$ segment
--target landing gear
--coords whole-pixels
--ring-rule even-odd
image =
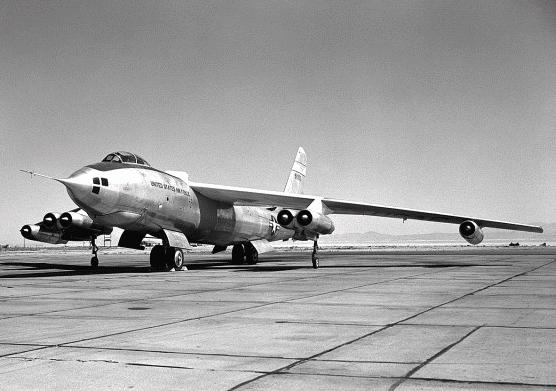
[[[164,261],[165,251],[163,246],[159,245],[155,245],[152,249],[150,255],[150,264],[153,269],[162,269],[165,263]]]
[[[235,265],[240,265],[244,263],[245,259],[245,252],[244,248],[242,244],[235,244],[232,249],[232,261],[231,263]]]
[[[170,247],[159,245],[155,245],[151,251],[150,256],[150,264],[153,270],[172,270],[180,271],[187,268],[184,265],[184,256],[183,252],[180,248]]]
[[[258,252],[251,242],[246,242],[242,244],[234,244],[232,251],[232,264],[236,265],[240,265],[245,264],[253,265],[257,263],[259,258]]]
[[[246,259],[246,263],[250,265],[253,265],[257,263],[259,258],[257,249],[255,248],[251,242],[246,242],[244,245]]]
[[[93,257],[91,259],[91,267],[94,269],[98,267],[99,263],[98,257],[97,255],[98,251],[98,247],[97,247],[95,242],[96,238],[95,236],[91,236],[91,244]]]
[[[318,247],[317,240],[314,241],[312,256],[312,265],[314,269],[318,269],[319,265],[318,251]]]
[[[170,248],[173,249],[173,256],[171,261],[171,265],[167,265],[172,269],[172,267],[175,271],[179,271],[183,270],[184,266],[184,255],[182,250],[178,248]]]

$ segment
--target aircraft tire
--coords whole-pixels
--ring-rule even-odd
[[[168,265],[169,269],[174,269],[175,271],[179,271],[183,270],[184,264],[184,256],[183,251],[179,248],[170,248],[169,255],[171,259],[169,259]]]
[[[97,268],[99,264],[99,261],[97,256],[93,256],[91,259],[91,267],[93,268]]]
[[[248,242],[244,244],[246,259],[246,263],[250,265],[253,265],[257,263],[259,258],[257,249],[254,247],[252,243]]]
[[[244,246],[241,244],[236,244],[233,246],[232,253],[232,264],[239,265],[243,264],[245,261],[245,253]]]
[[[165,254],[164,247],[160,245],[155,245],[152,249],[150,255],[150,264],[152,268],[157,270],[162,269],[165,265]]]

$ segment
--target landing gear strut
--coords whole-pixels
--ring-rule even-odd
[[[312,256],[312,265],[314,269],[318,269],[319,265],[318,251],[318,247],[317,240],[314,241]]]
[[[150,256],[150,263],[151,267],[155,270],[171,270],[180,271],[186,268],[184,264],[184,256],[183,251],[179,248],[172,247],[159,245],[155,245],[151,251]]]
[[[97,268],[99,264],[98,256],[97,255],[98,251],[98,247],[97,247],[95,242],[96,238],[96,236],[91,236],[91,241],[92,253],[93,255],[90,262],[91,262],[91,267],[93,268]]]

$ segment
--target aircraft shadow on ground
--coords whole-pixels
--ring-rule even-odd
[[[437,268],[460,267],[486,266],[488,265],[474,264],[407,264],[385,265],[340,265],[336,264],[332,265],[324,265],[321,263],[318,269],[357,269],[380,268]],[[261,272],[284,271],[302,269],[312,269],[312,265],[302,266],[294,266],[264,265],[258,264],[253,266],[244,266],[240,265],[227,268],[236,271]]]
[[[119,266],[101,266],[93,270],[89,265],[76,265],[40,262],[2,262],[1,265],[19,268],[1,275],[0,278],[24,278],[87,275],[120,274],[161,272],[165,271],[153,271],[148,264],[136,266],[123,265]],[[226,261],[221,260],[209,262],[205,260],[193,260],[193,263],[186,265],[189,270],[202,270],[216,268],[220,270],[229,270],[235,272],[252,272],[259,273],[307,269],[312,269],[311,265],[265,264],[267,262],[278,262],[283,260],[266,259],[255,265],[231,265]],[[385,264],[381,263],[364,265],[360,263],[354,264],[327,264],[321,260],[320,269],[350,269],[373,268],[436,268],[486,266],[504,266],[499,264],[494,265],[470,263],[456,263],[452,262],[440,263],[393,263]]]
[[[82,275],[110,274],[127,273],[143,273],[151,271],[149,266],[100,266],[94,270],[88,265],[74,265],[54,263],[36,262],[2,262],[1,265],[21,268],[13,270],[15,273],[1,275],[0,278],[20,278],[43,277],[69,276]],[[39,273],[40,269],[45,271]]]

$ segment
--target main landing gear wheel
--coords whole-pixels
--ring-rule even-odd
[[[312,257],[312,265],[314,269],[318,269],[319,267],[318,249],[318,245],[316,239],[314,242]]]
[[[240,265],[244,263],[245,261],[245,253],[244,246],[241,244],[236,244],[233,246],[232,253],[232,264],[236,265]]]
[[[150,265],[153,270],[173,270],[180,271],[184,269],[187,269],[184,264],[184,256],[183,251],[179,248],[170,247],[166,247],[161,245],[155,245],[151,251],[150,256]]]
[[[172,256],[167,265],[170,269],[174,269],[175,271],[179,271],[183,270],[184,266],[184,255],[182,250],[178,248],[169,248],[169,255],[171,255]]]
[[[250,265],[253,265],[257,263],[259,257],[257,249],[255,248],[251,242],[246,242],[244,245],[246,259],[246,263]]]
[[[91,259],[90,263],[92,268],[97,268],[99,264],[98,256],[97,255],[98,251],[98,247],[97,247],[95,242],[96,238],[95,236],[91,236],[91,245],[93,257]]]
[[[150,265],[153,270],[165,271],[167,269],[167,265],[168,253],[167,248],[161,245],[155,245],[151,251],[150,256]]]

